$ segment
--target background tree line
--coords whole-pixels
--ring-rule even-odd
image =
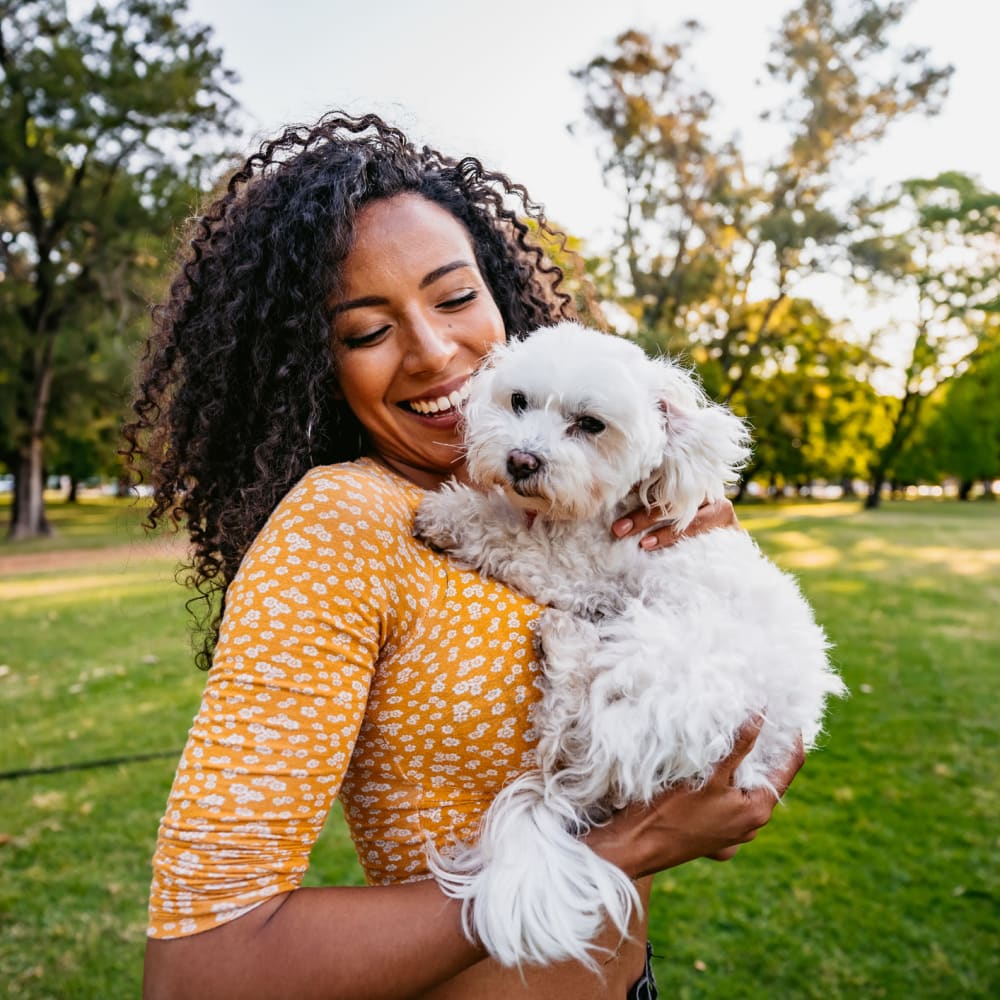
[[[1000,203],[997,195],[959,171],[927,179],[906,179],[881,195],[852,190],[848,167],[898,119],[940,110],[952,68],[935,66],[926,50],[892,47],[892,35],[909,3],[838,3],[833,0],[803,0],[787,13],[774,39],[766,72],[781,95],[780,104],[761,113],[783,127],[784,143],[764,162],[749,160],[737,139],[717,135],[714,98],[692,78],[687,58],[694,22],[669,43],[629,30],[576,74],[584,90],[586,115],[600,145],[605,176],[622,200],[620,243],[608,262],[594,262],[606,297],[624,307],[647,347],[689,357],[712,395],[749,417],[755,429],[756,452],[747,476],[776,486],[868,480],[867,505],[877,505],[884,487],[955,476],[967,497],[973,480],[993,480],[1000,472],[995,382],[1000,278]],[[834,323],[808,293],[808,278],[835,275],[844,287],[862,288],[870,299],[909,303],[913,323],[864,335],[845,322]],[[895,350],[898,387],[891,393],[882,388]]]
[[[876,504],[885,486],[957,478],[966,497],[975,483],[1000,477],[1000,196],[958,170],[931,178],[905,178],[886,192],[854,191],[849,164],[904,116],[937,113],[945,99],[951,68],[936,66],[926,50],[893,47],[892,35],[910,2],[799,0],[779,26],[765,71],[781,98],[777,107],[761,109],[785,138],[768,160],[751,160],[736,138],[719,135],[713,97],[691,75],[688,49],[699,28],[691,22],[667,41],[629,30],[577,72],[587,126],[621,206],[619,240],[609,255],[573,258],[556,248],[586,317],[600,314],[590,286],[624,332],[634,332],[648,349],[683,355],[697,368],[709,392],[752,420],[757,444],[746,478],[775,490],[825,482],[868,482],[867,503]],[[185,0],[123,0],[69,16],[64,0],[0,2],[0,467],[16,479],[8,534],[18,539],[47,531],[43,500],[45,475],[117,475],[116,444],[134,358],[169,264],[175,229],[211,186],[232,135],[232,80],[209,30],[187,19]],[[827,315],[808,287],[819,274],[864,291],[873,301],[907,302],[913,321],[865,333]]]
[[[115,451],[130,367],[148,319],[147,304],[157,296],[176,227],[200,200],[214,159],[199,150],[226,135],[233,102],[226,89],[232,81],[208,28],[189,25],[184,0],[126,0],[111,7],[97,4],[71,17],[65,0],[0,2],[0,374],[0,461],[16,479],[8,533],[13,539],[47,533],[42,487],[47,473],[64,473],[75,479],[116,470]]]

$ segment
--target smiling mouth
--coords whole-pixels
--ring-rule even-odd
[[[450,414],[456,411],[461,404],[467,399],[470,393],[468,380],[462,386],[446,396],[429,399],[406,401],[399,403],[400,407],[422,416],[430,416]]]

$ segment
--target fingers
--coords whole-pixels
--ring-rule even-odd
[[[720,862],[724,862],[730,860],[736,855],[739,850],[740,845],[733,845],[733,846],[720,850],[710,854],[706,855],[709,859]]]
[[[612,533],[619,538],[641,536],[639,545],[646,550],[666,547],[677,542],[682,536],[672,525],[664,523],[658,513],[639,508],[612,524]],[[719,527],[738,527],[738,521],[732,504],[726,498],[703,505],[683,533],[683,537],[690,536]]]
[[[659,519],[650,512],[640,508],[615,521],[612,527],[612,533],[617,537],[622,538],[641,533],[649,529]]]
[[[745,722],[735,737],[732,752],[716,767],[715,776],[729,785],[734,784],[734,774],[743,760],[752,750],[764,724],[763,716],[757,715]]]
[[[788,760],[782,768],[769,777],[780,799],[782,798],[805,761],[805,754],[801,734],[796,741],[796,745]]]

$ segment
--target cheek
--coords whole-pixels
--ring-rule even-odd
[[[378,352],[371,349],[357,352],[343,351],[337,354],[337,378],[336,395],[354,409],[379,402],[382,398],[391,378],[391,367],[385,359],[379,357]]]
[[[502,316],[494,301],[490,299],[484,305],[484,312],[480,320],[478,344],[480,350],[485,353],[493,347],[506,342],[506,333]]]

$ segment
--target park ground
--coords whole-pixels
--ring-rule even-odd
[[[797,574],[834,644],[833,655],[853,694],[832,707],[822,747],[813,754],[769,827],[728,865],[700,861],[658,876],[651,913],[656,972],[664,995],[680,998],[942,998],[1000,996],[1000,863],[1000,757],[997,753],[1000,644],[1000,503],[918,500],[863,513],[855,502],[741,506],[740,518],[775,561]],[[145,538],[139,524],[143,512],[123,501],[90,499],[76,506],[53,505],[57,538],[0,548],[0,981],[11,998],[134,998],[139,992],[149,858],[173,769],[205,678],[192,664],[184,591],[174,578],[183,547],[169,538]],[[339,811],[334,810],[314,854],[307,885],[362,881]]]

